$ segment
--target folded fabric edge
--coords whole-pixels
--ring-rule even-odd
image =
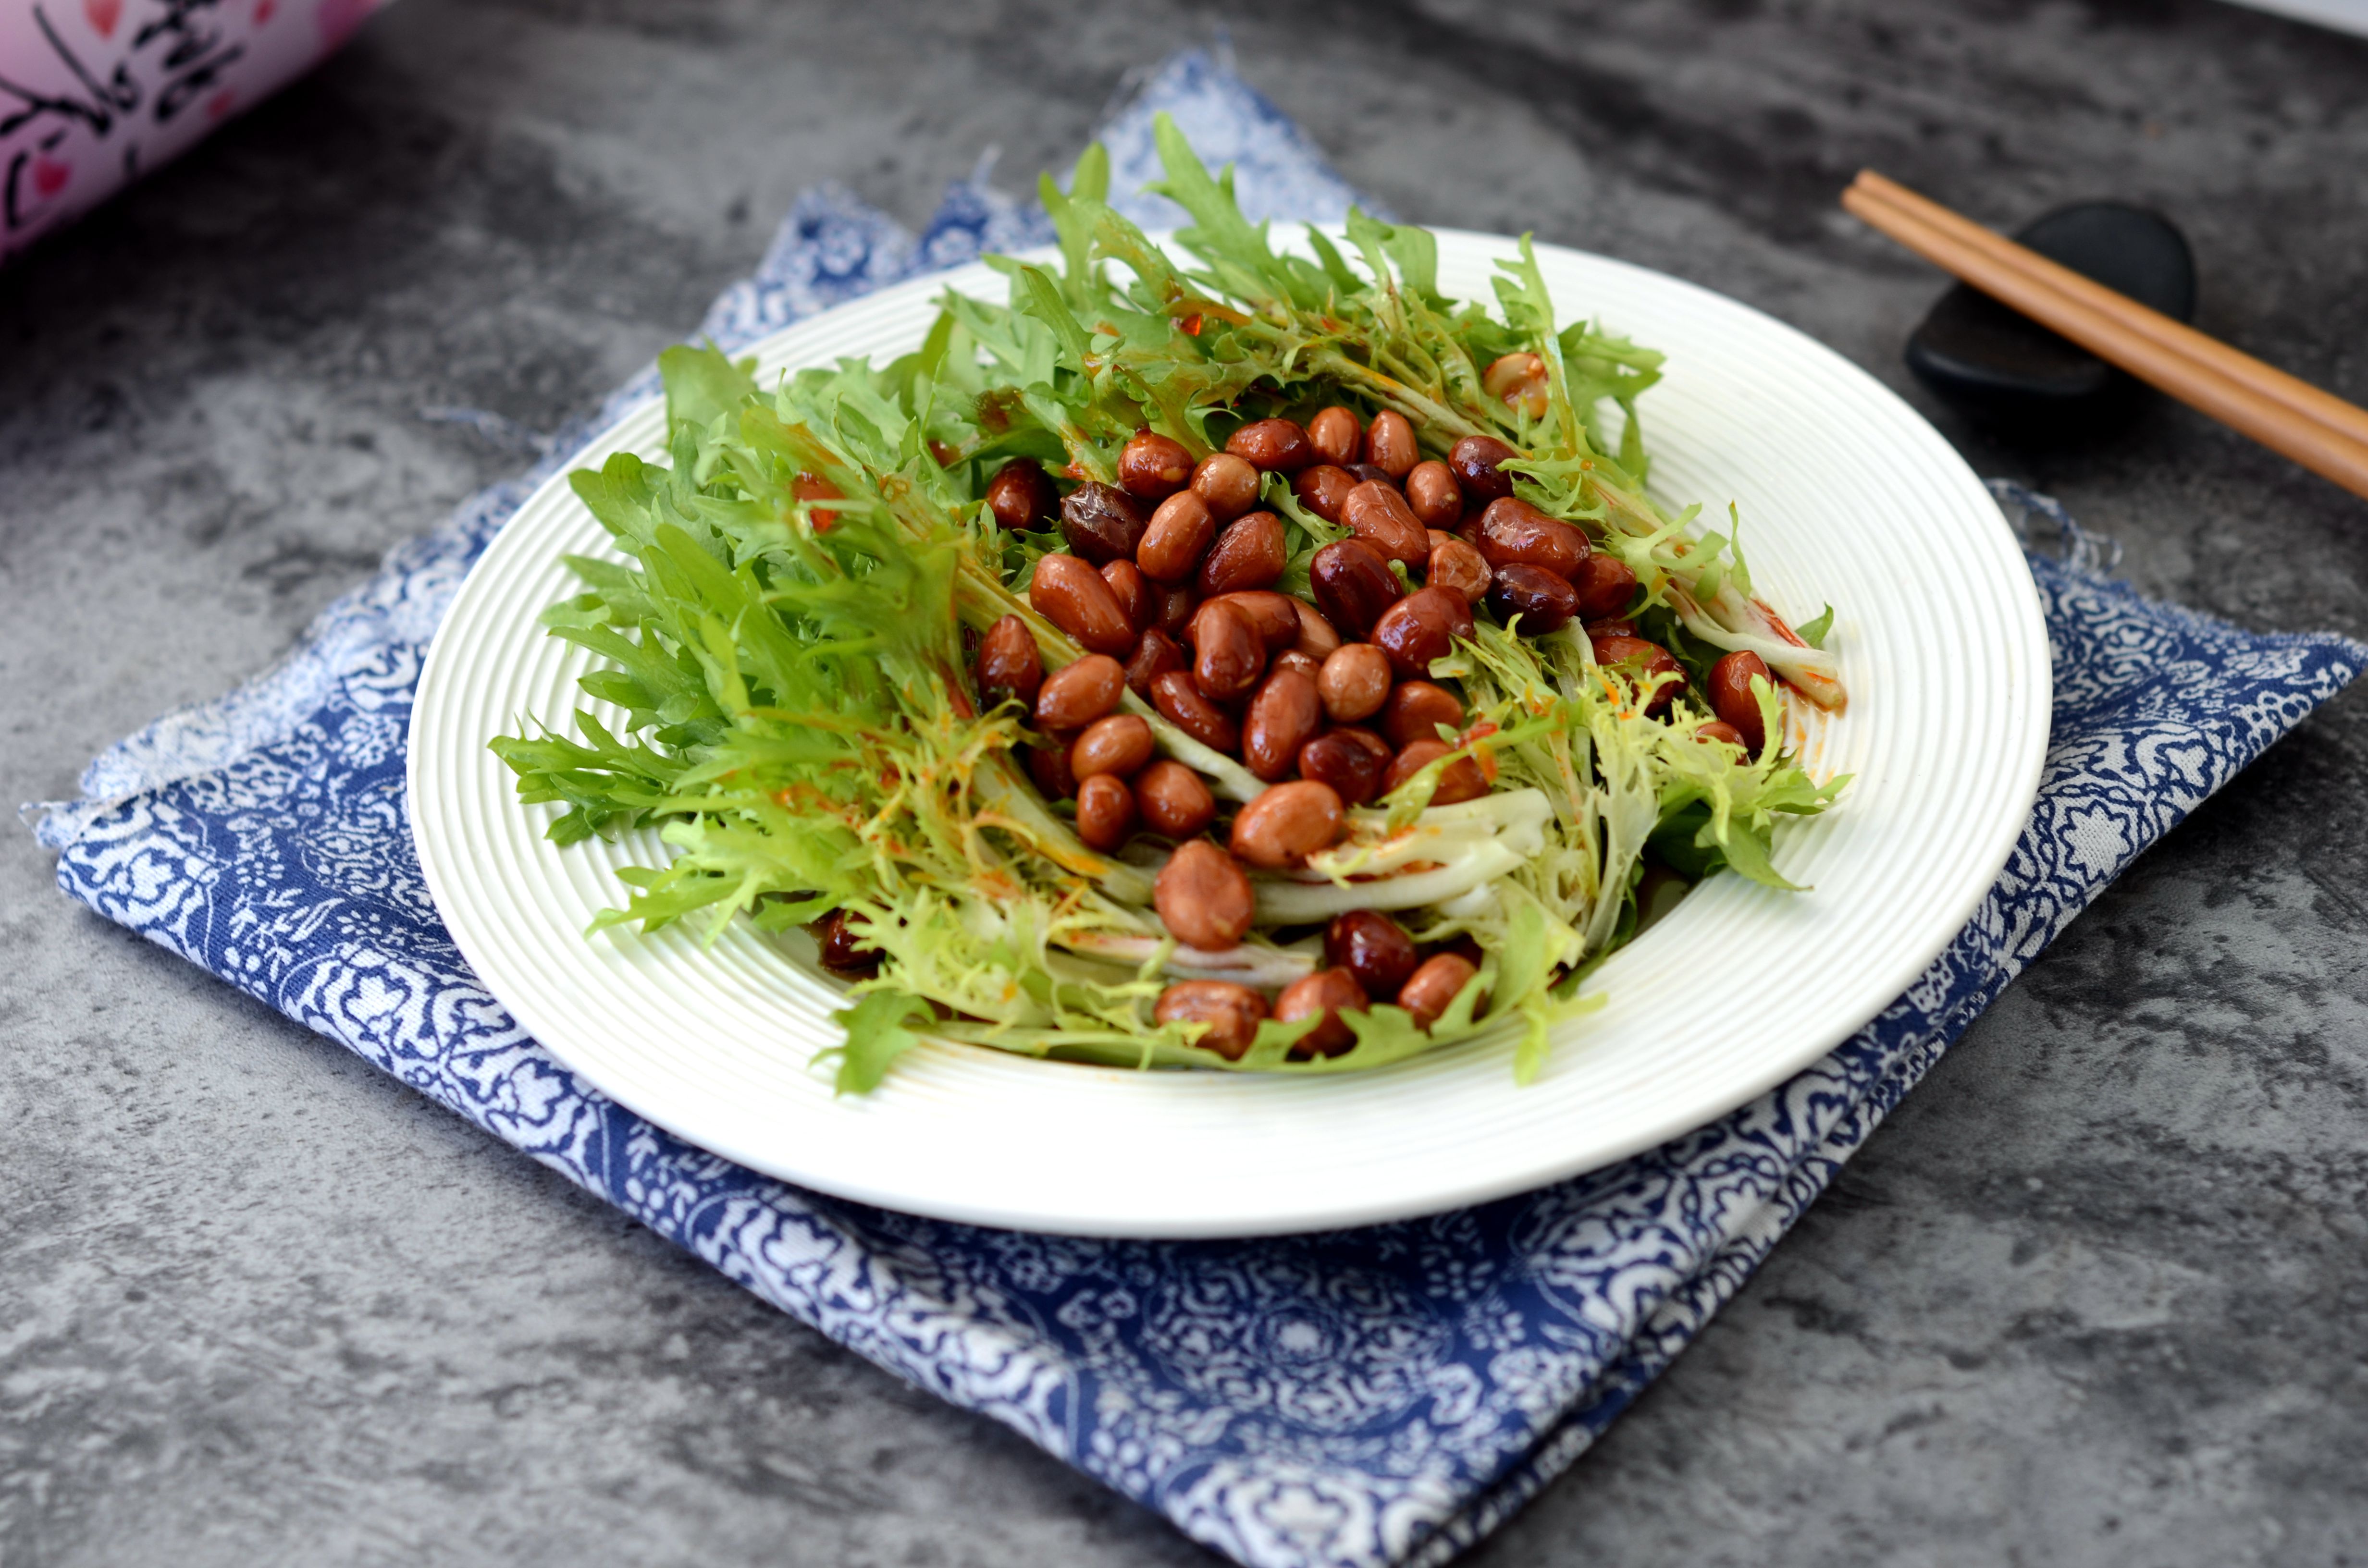
[[[1583,1398],[1499,1481],[1413,1546],[1391,1568],[1440,1568],[1508,1521],[1581,1457],[1737,1294],[1873,1131],[2008,987],[2146,852],[2322,705],[2368,671],[2368,643],[2331,631],[2243,633],[2272,645],[2322,649],[2343,655],[2302,715],[2241,753],[2222,778],[2187,808],[2169,808],[2145,845],[2083,892],[2046,937],[2028,948],[2003,949],[1988,985],[1958,1000],[1927,1042],[1905,1053],[1820,1143],[1797,1160],[1760,1214],[1706,1258],[1691,1277],[1669,1291],[1630,1340],[1628,1353],[1604,1369]],[[2066,539],[2068,561],[2042,557],[2088,590],[2132,599],[2180,624],[2226,631],[2231,624],[2182,606],[2146,598],[2127,583],[2105,576],[2096,562],[2119,559],[2118,546],[2079,528],[2053,498],[1992,481],[2051,512]],[[1948,964],[1962,937],[1934,962],[1935,971]],[[1966,934],[1983,924],[1978,915]]]
[[[1577,1404],[1507,1474],[1405,1557],[1395,1568],[1440,1568],[1508,1522],[1583,1455],[1736,1297],[1867,1139],[2028,964],[2012,958],[1988,992],[1958,1006],[1927,1044],[1904,1055],[1821,1144],[1804,1153],[1752,1223],[1711,1255],[1692,1277],[1668,1293],[1630,1341],[1628,1353],[1600,1373],[1584,1402]]]
[[[332,697],[338,684],[392,642],[408,634],[424,653],[449,599],[484,543],[537,489],[575,462],[586,445],[631,410],[662,394],[653,362],[548,437],[544,455],[517,477],[484,487],[464,499],[438,527],[391,545],[368,578],[319,610],[289,652],[226,694],[177,706],[102,751],[85,766],[77,780],[77,798],[22,802],[17,814],[44,847],[63,855],[93,824],[142,795],[229,768],[262,748],[283,741]],[[691,339],[716,338],[731,350],[838,301],[820,301],[777,320],[735,318],[726,308],[750,295],[792,284],[800,223],[840,222],[877,231],[894,222],[831,181],[800,194],[757,275],[721,296]],[[445,576],[423,605],[410,591],[417,579],[442,567]],[[909,270],[913,237],[897,228],[899,267]],[[400,625],[389,624],[391,608],[408,599],[416,612]],[[1000,195],[957,186],[967,204]],[[879,287],[882,279],[871,279],[848,297]]]
[[[43,846],[61,855],[96,821],[143,795],[220,770],[287,736],[323,704],[357,653],[357,638],[347,634],[359,619],[370,619],[374,602],[466,535],[480,512],[516,506],[542,477],[540,464],[529,476],[482,490],[437,528],[393,545],[369,579],[320,610],[290,652],[224,695],[181,705],[105,749],[85,766],[77,780],[78,798],[22,803],[17,812]]]
[[[181,705],[105,749],[87,764],[77,779],[77,799],[22,803],[17,812],[42,846],[62,855],[96,822],[145,794],[227,769],[264,747],[284,741],[332,698],[340,684],[392,644],[412,642],[423,654],[447,604],[486,540],[551,476],[564,470],[590,439],[657,391],[654,365],[612,392],[595,411],[569,422],[552,437],[546,454],[521,475],[475,491],[437,527],[391,545],[368,578],[319,610],[290,652],[222,696]]]

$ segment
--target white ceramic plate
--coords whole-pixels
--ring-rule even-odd
[[[1234,1235],[1338,1227],[1438,1211],[1545,1184],[1652,1146],[1740,1105],[1816,1059],[1898,995],[1970,917],[2029,815],[2048,726],[2051,666],[2036,596],[2014,539],[1975,475],[1926,422],[1873,379],[1793,329],[1713,292],[1600,256],[1541,246],[1538,257],[1565,321],[1586,314],[1668,354],[1667,380],[1644,401],[1656,494],[1716,514],[1739,502],[1757,586],[1781,610],[1804,620],[1830,599],[1850,708],[1805,736],[1814,770],[1856,778],[1839,811],[1779,832],[1777,866],[1813,892],[1786,896],[1719,876],[1599,971],[1606,1007],[1565,1028],[1539,1082],[1517,1087],[1506,1047],[1474,1042],[1370,1074],[1310,1078],[1116,1070],[1035,1061],[949,1043],[916,1048],[870,1097],[837,1099],[810,1060],[837,1036],[825,1015],[841,1002],[802,937],[779,943],[744,926],[704,949],[688,933],[582,935],[596,912],[624,901],[619,867],[664,861],[654,834],[556,850],[543,835],[552,807],[524,808],[485,742],[532,717],[566,729],[588,657],[539,630],[536,612],[572,590],[558,556],[606,549],[607,537],[560,479],[530,497],[464,583],[430,653],[411,730],[410,804],[418,849],[439,912],[486,986],[558,1057],[626,1106],[715,1153],[804,1186],[889,1207],[986,1224],[1090,1234]],[[894,355],[917,343],[947,286],[1000,299],[1003,280],[979,267],[873,294],[757,345],[763,376],[852,354]],[[1452,295],[1486,298],[1491,267],[1511,240],[1440,233],[1441,286]],[[653,403],[591,443],[583,466],[622,449],[663,456],[663,410]]]

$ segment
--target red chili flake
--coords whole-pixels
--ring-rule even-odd
[[[845,494],[825,478],[807,471],[801,471],[794,477],[791,487],[793,499],[803,503],[831,499],[843,499]],[[812,510],[813,526],[816,532],[825,531],[837,521],[837,511],[815,508]]]
[[[1498,727],[1491,722],[1482,721],[1469,728],[1461,738],[1461,745],[1472,747],[1474,758],[1485,777],[1492,785],[1497,781],[1498,770],[1492,748],[1480,742],[1497,733]]]
[[[1805,648],[1809,646],[1780,616],[1762,601],[1754,598],[1751,602],[1758,608],[1764,612],[1771,625],[1782,640],[1793,646]]]
[[[1203,316],[1200,313],[1196,312],[1182,319],[1178,324],[1186,335],[1197,337],[1201,335],[1203,324]]]

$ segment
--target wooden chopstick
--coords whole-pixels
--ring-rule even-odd
[[[2112,315],[2151,340],[2183,352],[2256,391],[2359,441],[2368,442],[2368,412],[2247,355],[2177,320],[2156,312],[1871,170],[1863,170],[1853,187],[1964,242],[1984,254],[2023,269],[2075,301]]]
[[[2368,414],[2044,257],[1870,171],[1864,171],[1842,197],[1842,206],[1866,222],[1972,285],[2151,384],[2354,493],[2368,499]]]

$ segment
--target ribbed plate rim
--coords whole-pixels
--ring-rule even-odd
[[[1894,646],[1893,686],[1871,680],[1816,743],[1845,759],[1904,735],[1922,748],[1856,788],[1839,812],[1780,844],[1780,865],[1861,875],[1852,846],[1876,833],[1915,899],[1912,938],[1895,931],[1887,960],[1770,1005],[1811,1010],[1743,1061],[1706,1056],[1713,1079],[1679,1093],[1654,1061],[1588,1050],[1583,1019],[1538,1085],[1515,1087],[1500,1052],[1446,1051],[1382,1074],[1316,1081],[1129,1073],[1044,1063],[953,1047],[928,1048],[871,1100],[834,1100],[818,1091],[798,1051],[746,1034],[823,1005],[820,985],[749,932],[700,953],[677,940],[580,937],[616,852],[552,849],[484,747],[491,694],[543,669],[545,707],[567,670],[531,622],[561,536],[575,549],[601,538],[557,474],[531,495],[464,580],[426,660],[413,719],[407,803],[430,892],[463,956],[518,1021],[592,1085],[680,1135],[755,1169],[842,1197],[967,1222],[1056,1232],[1155,1236],[1235,1235],[1338,1228],[1458,1208],[1594,1169],[1713,1120],[1816,1061],[1908,986],[1981,905],[2027,819],[2044,751],[2051,680],[2044,624],[2019,545],[1978,480],[1922,417],[1871,376],[1793,327],[1709,290],[1607,256],[1538,245],[1566,321],[1609,294],[1625,301],[1606,324],[1646,343],[1707,332],[1709,366],[1678,360],[1645,405],[1661,492],[1747,452],[1780,455],[1763,487],[1804,483],[1781,458],[1802,437],[1770,398],[1725,413],[1716,440],[1697,444],[1694,405],[1765,381],[1817,392],[1866,428],[1810,429],[1848,494],[1859,464],[1905,463],[1892,478],[1930,508],[1907,583],[1945,573],[1962,588],[1923,622],[1955,636],[1949,647]],[[1708,886],[1602,972],[1622,1024],[1716,1029],[1697,997],[1622,1000],[1622,980],[1733,926],[1759,949],[1817,939],[1802,906],[1725,880]],[[755,345],[768,369],[824,353],[905,347],[939,290],[991,286],[993,275],[972,267],[871,294]],[[1762,583],[1782,584],[1835,541],[1748,497],[1745,521]],[[1882,813],[1911,800],[1918,772],[1984,762],[1977,798],[1906,838]],[[1087,1184],[1014,1167],[1048,1139],[1085,1137],[1113,1118],[1133,1131]],[[1441,276],[1467,293],[1488,259],[1513,252],[1511,238],[1441,230]],[[1919,694],[1964,706],[1980,722],[1955,733],[1911,711],[1879,733],[1861,727],[1907,696],[1909,672],[1930,675]],[[1575,1135],[1555,1111],[1591,1092],[1607,1097],[1660,1087],[1663,1103]],[[586,444],[569,467],[648,443],[654,411],[643,404]],[[730,1016],[739,1032],[666,1033],[669,1004]],[[1172,1193],[1153,1176],[1213,1152],[1234,1161]],[[1359,1137],[1430,1152],[1427,1168],[1371,1170],[1377,1149]],[[585,987],[623,1013],[586,1016]],[[655,1034],[620,1041],[626,1017]],[[551,897],[520,902],[529,877]],[[1440,1122],[1451,1103],[1473,1122]]]

